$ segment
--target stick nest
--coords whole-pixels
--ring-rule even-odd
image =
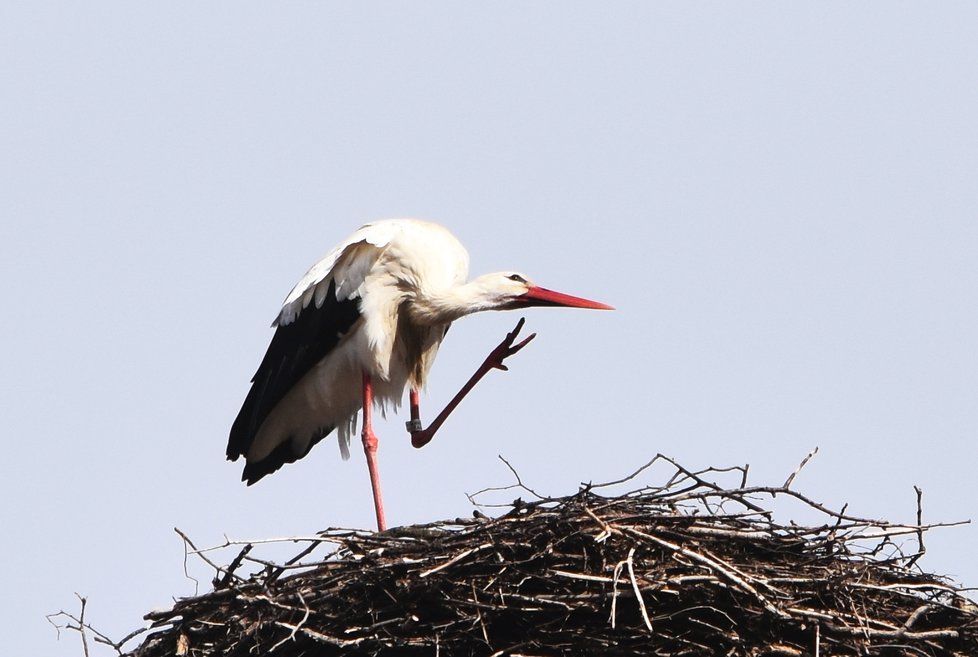
[[[538,496],[516,479],[523,499],[505,505],[505,513],[389,530],[384,533],[329,529],[313,537],[288,539],[304,549],[280,565],[252,555],[268,543],[228,543],[206,551],[187,546],[215,569],[212,592],[177,601],[171,610],[150,613],[151,629],[132,657],[244,655],[600,655],[849,656],[978,656],[978,608],[948,581],[918,569],[926,526],[918,523],[903,525],[861,519],[822,506],[790,488],[797,471],[780,487],[747,486],[746,468],[688,470],[661,455],[646,466],[668,467],[667,482],[614,496],[605,488],[637,480],[637,475],[558,498]],[[780,525],[760,501],[792,500],[824,522],[816,526]],[[217,548],[237,553],[228,566],[219,566],[208,555]],[[731,488],[715,481],[735,477]]]

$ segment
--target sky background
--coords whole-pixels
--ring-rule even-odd
[[[821,449],[794,486],[828,505],[904,523],[915,519],[914,484],[923,488],[925,521],[956,521],[978,517],[978,184],[978,5],[971,3],[617,3],[39,2],[0,4],[0,304],[2,461],[0,557],[7,570],[0,610],[8,655],[81,655],[76,634],[57,636],[44,614],[78,608],[75,591],[88,597],[87,620],[115,639],[142,625],[142,614],[195,591],[185,574],[177,526],[202,546],[238,539],[310,534],[328,526],[372,528],[372,503],[361,449],[344,464],[332,439],[253,488],[239,483],[241,464],[223,460],[228,431],[271,336],[270,324],[287,292],[310,265],[367,220],[410,215],[446,224],[470,250],[473,274],[514,268],[548,287],[614,304],[615,313],[536,309],[524,313],[539,339],[480,384],[427,448],[414,451],[399,416],[378,426],[388,519],[393,526],[470,515],[466,492],[512,482],[501,453],[532,487],[555,495],[574,493],[580,482],[615,480],[662,451],[691,468],[749,463],[755,484],[780,484],[814,446]],[[457,322],[443,347],[421,410],[430,419],[520,316],[498,312]],[[978,587],[978,525],[932,531],[923,567]]]

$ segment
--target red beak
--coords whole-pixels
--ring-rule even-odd
[[[541,306],[550,306],[608,310],[615,310],[612,306],[602,303],[565,294],[540,287],[533,286],[517,299],[522,307]]]

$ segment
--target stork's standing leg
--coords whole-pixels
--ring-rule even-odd
[[[363,415],[362,440],[371,482],[372,491],[374,500],[378,531],[384,531],[386,527],[376,456],[378,444],[377,438],[373,431],[371,418],[372,414],[373,398],[372,383],[369,374],[363,372],[363,404],[362,411]]]
[[[411,419],[407,424],[407,429],[411,433],[413,446],[419,448],[428,443],[445,420],[472,388],[492,369],[509,370],[503,363],[504,359],[516,353],[529,343],[537,334],[532,334],[517,344],[513,344],[524,323],[525,319],[521,318],[514,329],[504,339],[501,343],[494,348],[476,371],[430,425],[427,429],[422,429],[419,404],[419,392],[417,388],[412,388],[410,394]]]

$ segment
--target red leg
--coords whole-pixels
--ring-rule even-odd
[[[407,424],[407,429],[411,433],[413,446],[419,448],[427,444],[450,414],[473,387],[492,369],[509,370],[503,363],[504,359],[516,353],[529,343],[537,334],[532,334],[520,342],[514,345],[515,340],[524,323],[525,319],[521,318],[514,329],[504,339],[500,344],[496,346],[472,376],[427,428],[423,429],[420,421],[419,394],[417,388],[412,388],[410,395],[411,419]]]
[[[372,491],[374,500],[378,531],[384,531],[386,527],[376,456],[378,444],[377,438],[372,429],[372,410],[373,396],[371,379],[368,373],[363,372],[363,426],[361,435],[371,482]]]

